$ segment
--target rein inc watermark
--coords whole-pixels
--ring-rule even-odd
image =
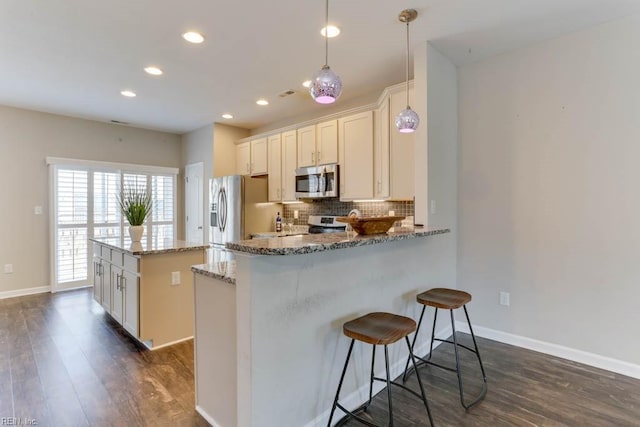
[[[5,426],[34,426],[38,425],[38,420],[33,418],[25,417],[20,418],[18,417],[2,417],[0,420],[0,425]]]

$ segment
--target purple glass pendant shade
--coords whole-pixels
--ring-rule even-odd
[[[408,106],[403,110],[396,116],[395,123],[396,127],[400,133],[412,133],[418,128],[420,121],[418,114]]]
[[[313,76],[312,83],[309,89],[309,93],[316,102],[323,104],[329,104],[335,102],[340,95],[342,90],[342,83],[340,77],[330,69],[329,65],[325,65]]]

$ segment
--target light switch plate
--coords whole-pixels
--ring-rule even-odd
[[[171,284],[174,285],[179,285],[181,281],[180,272],[178,271],[176,271],[171,273]]]
[[[34,214],[37,215],[42,215],[43,211],[43,210],[42,206],[35,206],[34,209]]]
[[[13,265],[11,264],[5,264],[4,267],[4,273],[7,274],[12,274],[13,272]]]

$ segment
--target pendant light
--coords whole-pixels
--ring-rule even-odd
[[[311,96],[317,103],[324,104],[329,104],[335,102],[341,93],[342,87],[342,83],[340,77],[329,68],[328,61],[328,41],[329,37],[325,35],[325,65],[313,76],[309,91]],[[326,0],[325,19],[326,23],[324,28],[327,28],[329,24],[329,0]]]
[[[418,127],[420,120],[418,115],[409,105],[409,23],[416,19],[418,14],[416,10],[412,9],[408,9],[401,12],[398,17],[400,22],[406,23],[406,105],[407,103],[406,109],[402,110],[396,117],[395,122],[398,131],[402,133],[410,133],[415,131]]]

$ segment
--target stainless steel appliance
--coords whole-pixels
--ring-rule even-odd
[[[309,234],[329,233],[336,232],[344,232],[346,228],[346,223],[341,223],[336,221],[336,216],[325,215],[321,216],[316,216],[310,215],[308,220],[309,230]]]
[[[277,212],[282,210],[280,204],[268,203],[268,194],[267,179],[263,177],[254,178],[240,175],[233,175],[211,179],[209,188],[210,206],[210,242],[214,248],[222,248],[228,242],[249,239],[251,234],[256,232],[273,231],[275,227],[275,220]]]
[[[295,194],[296,198],[314,198],[339,197],[339,168],[337,164],[330,165],[326,165],[314,167],[300,168],[296,169],[295,184]]]

